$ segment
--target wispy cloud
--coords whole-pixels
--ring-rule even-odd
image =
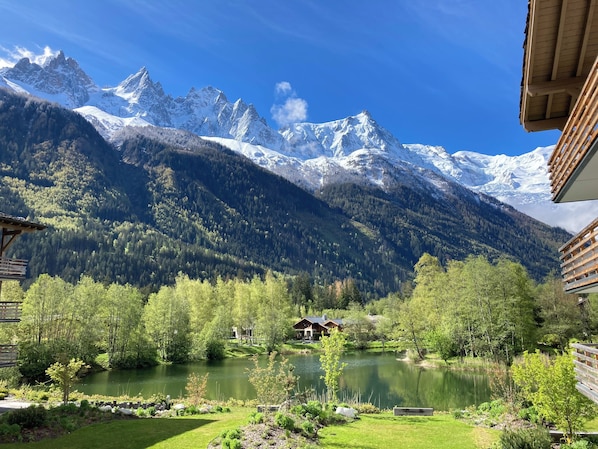
[[[308,104],[306,100],[299,98],[289,82],[287,81],[280,81],[275,86],[275,92],[278,102],[273,105],[272,106],[270,111],[275,122],[281,127],[287,126],[293,123],[305,121],[307,118]]]
[[[28,58],[33,63],[42,64],[48,59],[56,56],[59,52],[52,50],[48,45],[42,49],[41,53],[35,52],[23,47],[16,47],[11,50],[0,46],[0,53],[5,54],[0,57],[0,67],[11,67],[22,58]]]

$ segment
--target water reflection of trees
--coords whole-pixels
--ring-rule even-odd
[[[421,368],[412,364],[396,360],[393,354],[373,354],[360,353],[348,355],[344,358],[349,364],[341,378],[341,400],[358,395],[362,401],[368,401],[382,408],[390,408],[396,405],[433,407],[438,410],[448,410],[461,408],[489,400],[490,394],[487,377],[484,373],[463,372],[444,369]],[[170,394],[172,398],[184,395],[187,377],[192,371],[200,375],[210,372],[207,393],[209,399],[255,399],[255,392],[247,379],[246,370],[251,364],[251,360],[237,359],[228,359],[220,362],[162,366],[141,370],[115,371],[95,374],[85,379],[78,390],[90,394],[116,395],[124,393],[134,395],[141,393],[145,396],[157,393]],[[289,359],[295,366],[295,374],[299,376],[300,390],[312,387],[320,394],[326,389],[320,377],[321,373],[317,356],[294,356]]]

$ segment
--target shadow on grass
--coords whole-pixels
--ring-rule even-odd
[[[124,448],[131,449],[143,449],[154,446],[161,442],[171,439],[196,430],[214,421],[203,419],[133,419],[96,424],[82,428],[70,434],[54,439],[27,444],[22,443],[3,445],[3,449],[14,448],[59,449],[83,448],[90,449],[120,449]],[[188,438],[193,439],[193,435]]]

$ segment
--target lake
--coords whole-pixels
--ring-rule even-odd
[[[397,406],[431,407],[446,411],[488,401],[491,394],[487,376],[484,372],[457,371],[440,368],[423,368],[397,359],[394,353],[358,353],[344,355],[343,361],[347,363],[340,381],[340,398],[360,396],[362,402],[370,402],[381,408],[390,408]],[[168,394],[173,398],[184,396],[187,377],[190,373],[209,374],[207,398],[216,400],[237,399],[252,399],[256,397],[254,389],[248,381],[246,369],[253,367],[252,359],[232,358],[216,362],[203,362],[180,365],[161,365],[153,368],[99,372],[86,377],[75,388],[79,391],[90,395],[94,394],[116,396],[125,394],[131,396],[140,395],[146,397],[158,393]],[[318,355],[294,355],[287,358],[295,367],[295,373],[299,378],[299,386],[301,390],[312,387],[318,392],[325,391]]]

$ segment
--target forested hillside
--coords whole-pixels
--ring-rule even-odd
[[[470,252],[494,258],[501,255],[517,259],[538,279],[558,267],[557,249],[570,235],[531,219],[502,204],[481,203],[470,192],[430,192],[430,196],[406,187],[391,193],[349,185],[331,186],[314,196],[212,142],[191,146],[130,134],[117,149],[105,142],[90,124],[77,114],[48,103],[12,94],[0,89],[0,211],[48,224],[48,230],[33,236],[24,236],[11,249],[13,256],[30,258],[30,277],[47,273],[75,283],[83,273],[99,281],[127,283],[140,287],[146,293],[172,283],[179,272],[194,279],[262,275],[268,269],[287,274],[307,273],[316,283],[324,284],[353,277],[360,290],[370,297],[398,290],[402,281],[411,276],[414,264],[425,251],[444,260],[461,259]]]

